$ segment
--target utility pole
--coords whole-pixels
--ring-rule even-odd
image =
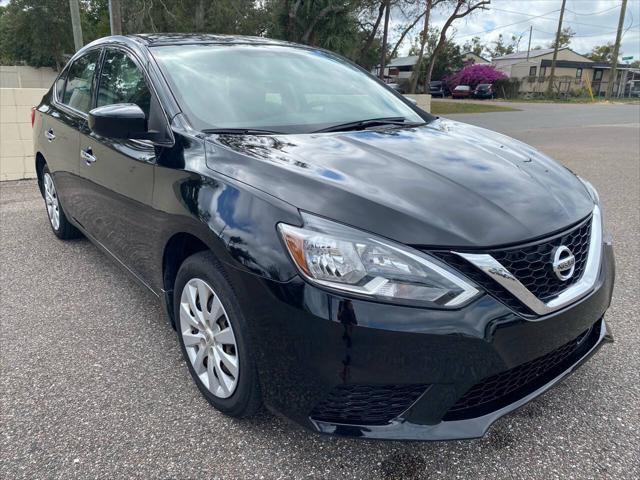
[[[109,0],[109,11],[110,25],[111,35],[122,35],[122,21],[120,0]]]
[[[390,0],[386,0],[385,13],[385,19],[383,37],[381,53],[380,70],[379,74],[379,78],[384,81],[384,75],[386,59],[386,55],[388,32],[390,12]]]
[[[566,0],[563,0],[562,3],[559,20],[555,43],[554,48],[554,52],[552,60],[548,87],[547,88],[547,95],[550,96],[553,92],[553,85],[555,73],[555,69],[560,38],[562,27],[563,16],[565,10]]]
[[[619,49],[621,41],[623,27],[624,25],[624,20],[626,9],[627,0],[623,0],[622,3],[618,26],[616,40],[614,48],[613,55],[610,78],[607,86],[605,99],[609,99],[611,97],[613,90],[614,83],[616,78],[616,72],[618,61]]]
[[[78,0],[69,0],[70,9],[73,34],[75,50],[79,50],[83,45],[82,31],[80,17],[79,7]]]
[[[530,28],[528,44],[527,55],[527,63],[529,60],[530,52],[531,48],[532,30],[532,26],[531,24]]]

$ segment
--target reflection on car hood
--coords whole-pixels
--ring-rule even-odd
[[[212,169],[262,190],[299,208],[412,245],[469,247],[492,246],[522,242],[560,230],[586,217],[593,208],[593,202],[585,188],[575,175],[538,151],[516,140],[481,128],[440,119],[422,127],[381,129],[339,133],[268,136],[242,135],[211,135],[207,137],[207,165]]]

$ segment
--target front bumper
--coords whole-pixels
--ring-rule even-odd
[[[382,439],[425,440],[467,439],[482,436],[497,419],[523,405],[555,385],[591,356],[609,336],[603,317],[610,303],[615,275],[612,245],[605,244],[599,277],[592,292],[573,305],[547,316],[533,320],[523,318],[488,294],[457,311],[428,310],[343,298],[316,288],[299,279],[283,284],[273,283],[231,268],[230,277],[251,325],[251,333],[265,403],[272,409],[317,432]],[[524,370],[528,371],[517,378],[534,378],[490,402],[461,411],[455,408],[474,386]],[[540,367],[541,359],[553,358],[552,368]],[[554,352],[563,352],[575,342],[575,347],[561,358]],[[512,380],[506,379],[497,387],[502,388]]]

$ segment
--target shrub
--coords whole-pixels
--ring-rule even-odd
[[[397,82],[398,84],[400,93],[404,94],[409,93],[410,89],[410,79],[404,78],[400,79],[399,78]]]
[[[444,80],[451,91],[458,85],[469,85],[473,90],[478,84],[485,83],[494,83],[498,80],[508,78],[504,73],[497,70],[494,65],[486,64],[473,64],[465,67],[461,70],[454,74],[444,78]]]
[[[513,98],[518,97],[521,83],[521,80],[516,78],[502,78],[493,82],[493,90],[497,98]]]

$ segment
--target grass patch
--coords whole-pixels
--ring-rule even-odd
[[[458,100],[454,101],[439,101],[431,103],[431,113],[435,115],[457,114],[470,113],[501,112],[508,111],[518,111],[519,109],[491,104],[473,103],[462,100]]]

